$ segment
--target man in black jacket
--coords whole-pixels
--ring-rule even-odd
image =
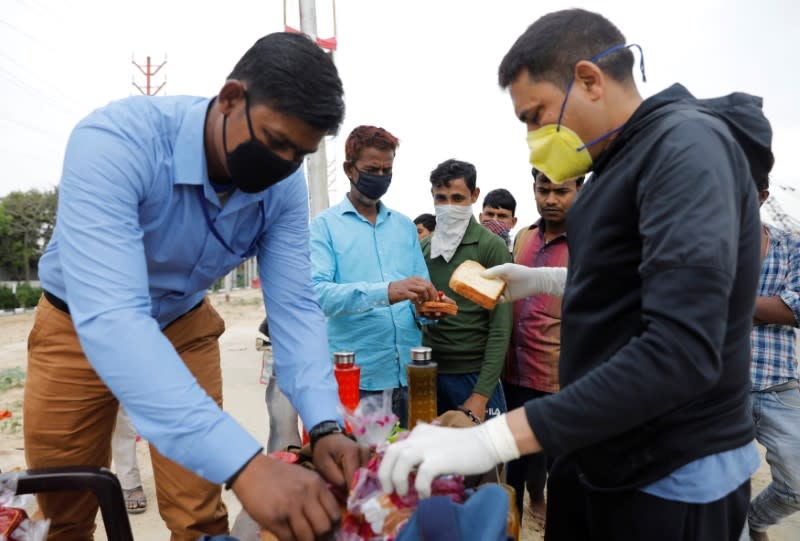
[[[516,116],[527,126],[532,165],[556,182],[593,172],[566,217],[571,256],[562,307],[561,391],[475,428],[456,433],[425,426],[388,451],[379,473],[385,489],[405,490],[404,474],[417,463],[416,488],[426,494],[428,481],[438,473],[470,473],[491,464],[542,450],[559,457],[550,475],[547,540],[735,540],[742,530],[749,498],[749,478],[760,462],[753,441],[754,429],[746,408],[749,389],[749,339],[758,275],[759,247],[759,211],[752,179],[767,175],[772,164],[771,130],[761,111],[761,100],[741,93],[714,100],[698,100],[677,84],[643,101],[631,74],[634,59],[622,33],[604,17],[581,9],[548,14],[534,23],[509,50],[499,69],[500,85],[510,90]],[[506,265],[487,272],[507,280],[506,301],[543,290],[535,270]]]

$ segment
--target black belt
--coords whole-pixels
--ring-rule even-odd
[[[61,311],[67,314],[70,313],[68,305],[63,300],[56,296],[46,290],[43,290],[43,295],[52,306]],[[169,323],[168,325],[172,323],[181,317],[198,308],[203,304],[203,299],[195,305],[186,312],[174,320]]]
[[[65,313],[68,314],[70,313],[68,306],[63,300],[44,289],[43,295],[52,306]]]

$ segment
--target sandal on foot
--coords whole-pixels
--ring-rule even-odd
[[[123,489],[123,494],[128,514],[139,514],[145,512],[147,507],[147,500],[142,486],[141,485],[131,489]]]

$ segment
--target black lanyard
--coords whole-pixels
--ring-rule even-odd
[[[210,217],[208,210],[204,192],[204,185],[196,185],[196,190],[200,203],[208,228],[218,241],[222,245],[233,255],[238,255],[222,237],[214,225]],[[256,253],[258,241],[265,222],[263,198],[259,202],[260,222],[258,232],[245,253],[240,256],[243,260],[252,257]]]

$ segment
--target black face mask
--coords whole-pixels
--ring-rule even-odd
[[[251,139],[242,143],[229,153],[226,138],[226,127],[228,115],[225,115],[223,122],[223,147],[226,154],[227,167],[234,185],[244,193],[255,193],[260,192],[291,175],[301,166],[302,160],[289,161],[282,158],[255,137],[249,112],[249,100],[245,92],[245,112]]]
[[[392,179],[392,174],[382,175],[374,175],[365,173],[357,169],[358,177],[358,183],[353,185],[359,192],[366,197],[373,200],[378,200],[387,192]]]

